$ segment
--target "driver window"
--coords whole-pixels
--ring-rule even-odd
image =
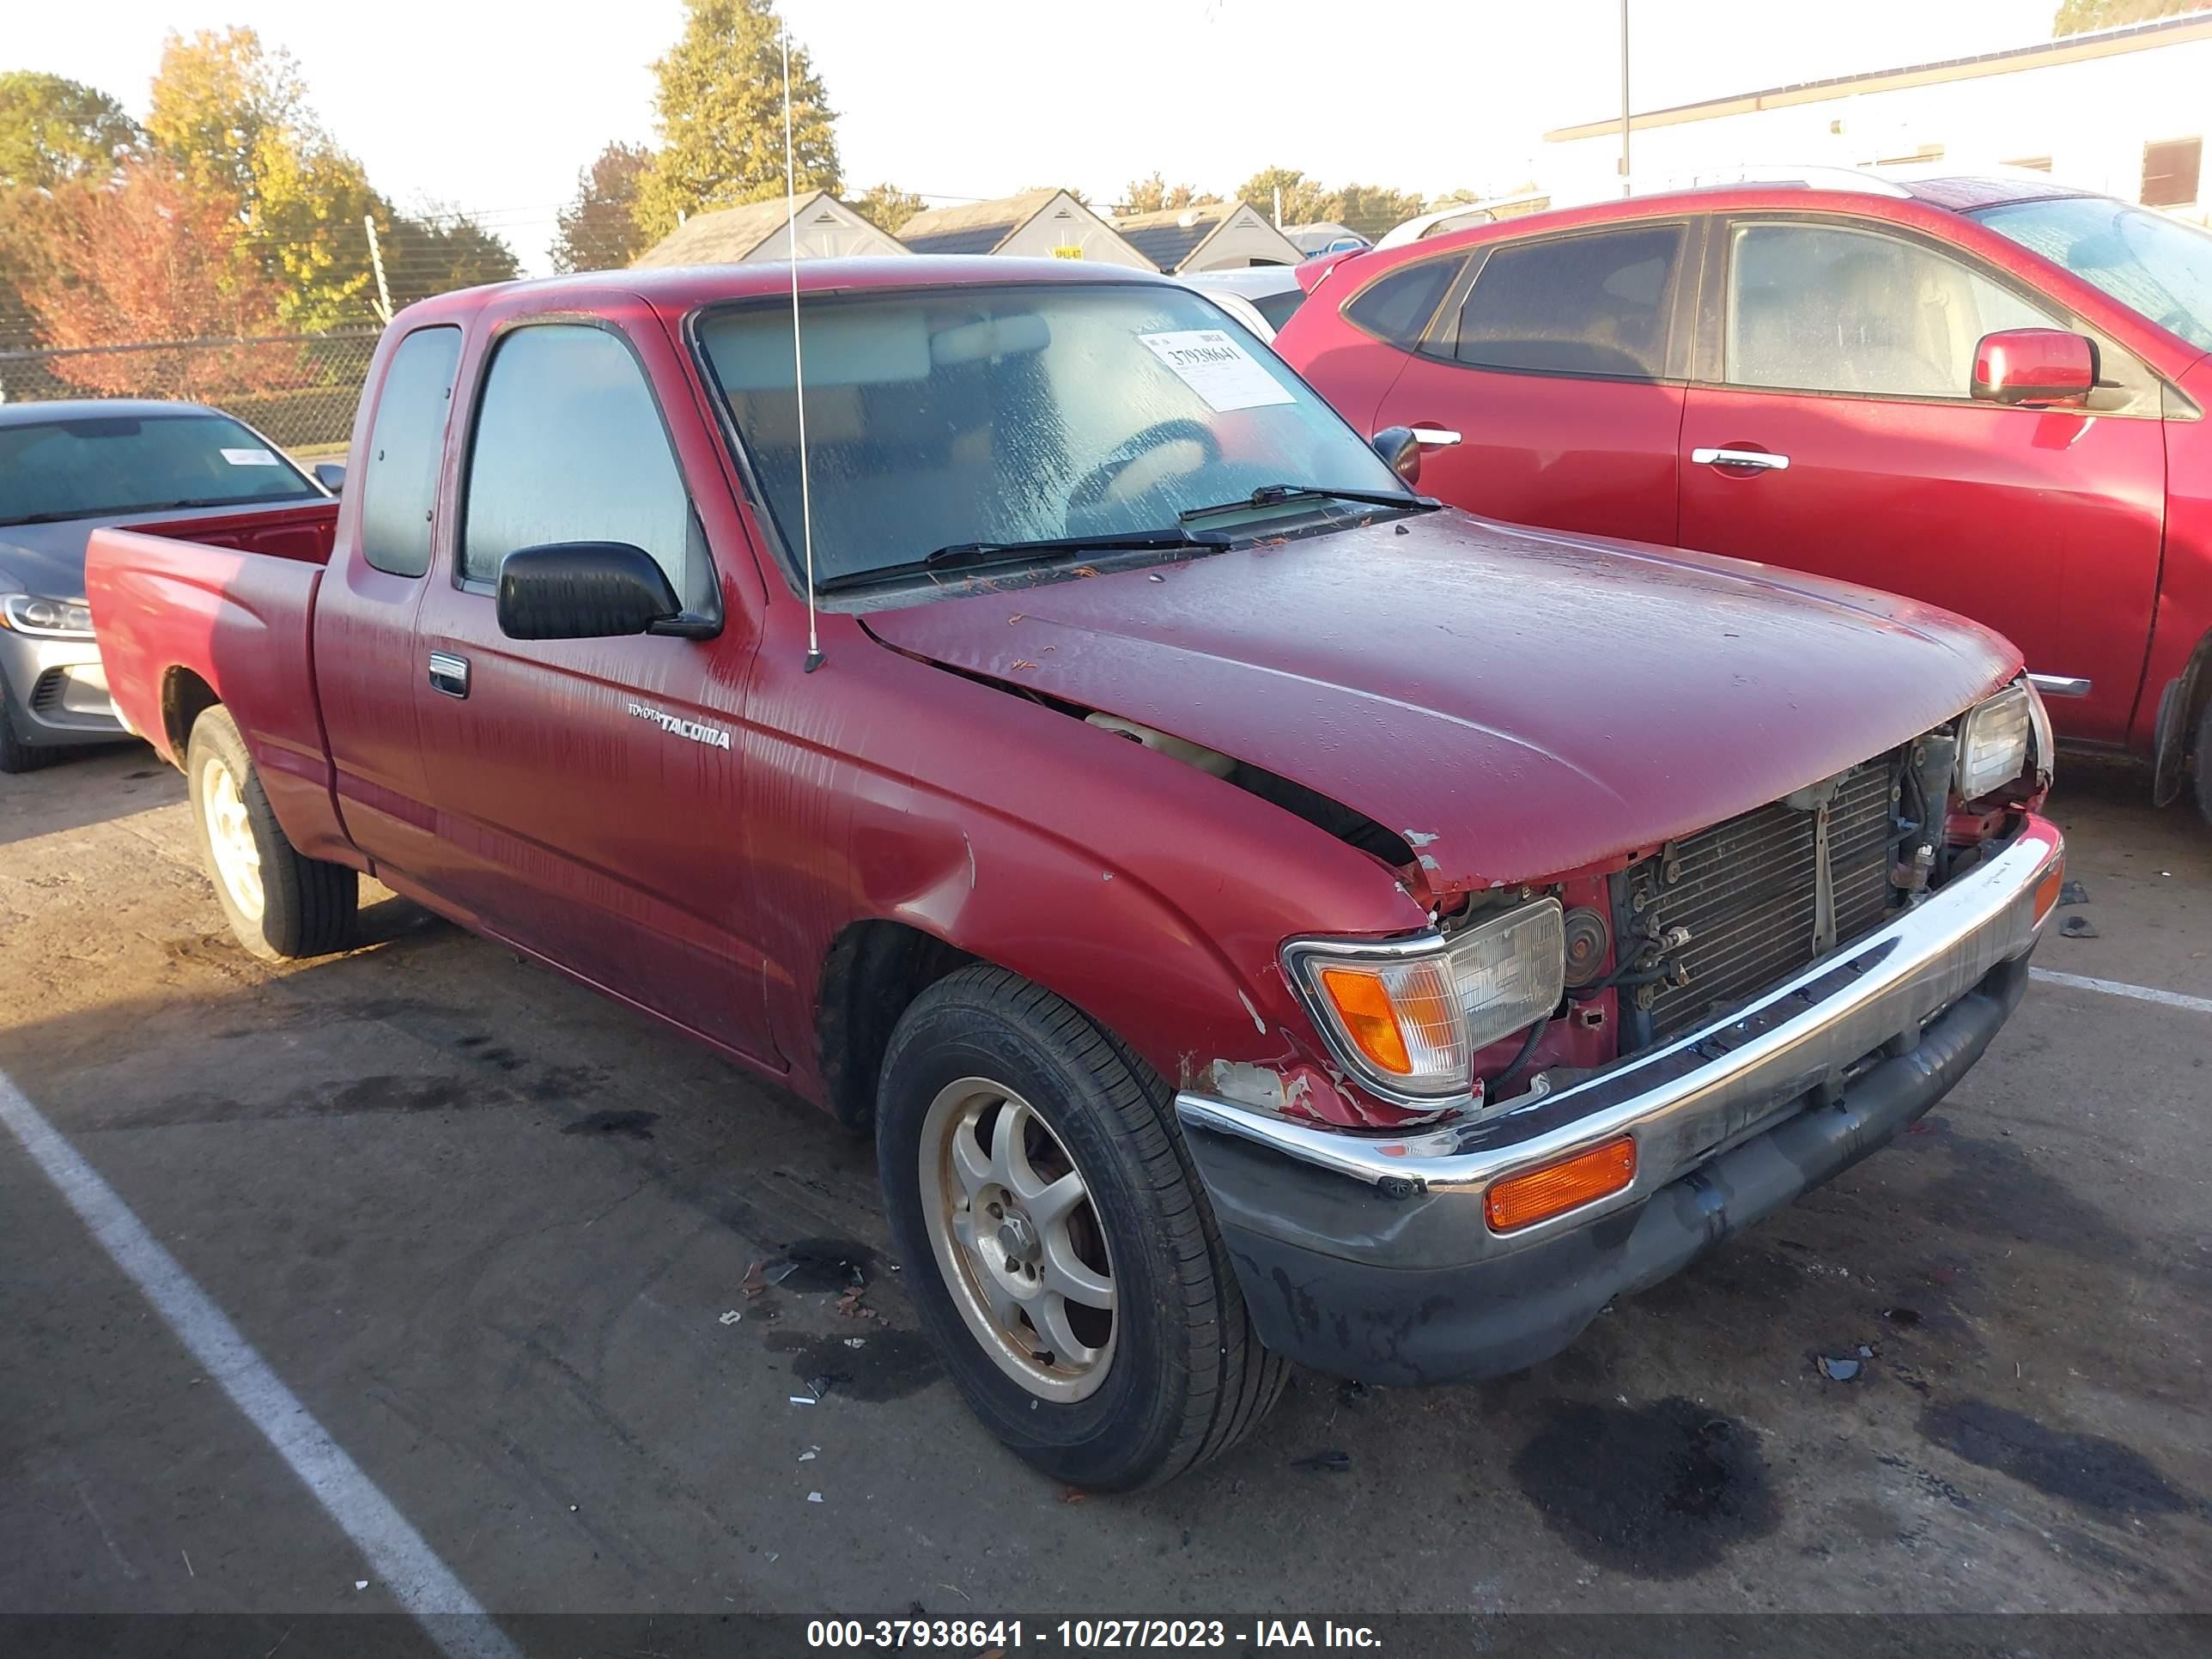
[[[687,609],[712,608],[710,563],[674,456],[642,371],[619,338],[603,328],[572,324],[544,324],[516,328],[497,346],[484,384],[469,460],[459,574],[466,581],[495,582],[505,554],[530,544],[587,540],[623,542],[642,548],[659,563]]]
[[[1737,225],[1732,233],[1725,334],[1725,380],[1733,385],[1850,393],[1963,399],[1969,396],[1976,345],[1984,334],[2012,328],[2052,325],[2054,319],[1990,280],[1936,252],[1895,238],[1856,229],[1792,223]]]

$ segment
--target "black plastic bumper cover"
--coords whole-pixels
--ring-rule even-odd
[[[1446,1204],[1464,1213],[1468,1228],[1484,1227],[1480,1198],[1460,1193],[1426,1193],[1396,1203],[1334,1176],[1223,1135],[1204,1135],[1194,1149],[1260,1338],[1274,1351],[1319,1371],[1398,1386],[1498,1376],[1532,1365],[1565,1347],[1613,1298],[1656,1285],[1735,1232],[1856,1163],[1930,1109],[1972,1066],[2025,993],[2029,972],[2024,957],[2003,963],[1924,1029],[1917,1047],[1869,1067],[1831,1105],[1813,1103],[1654,1194],[1647,1201],[1519,1251],[1471,1264],[1389,1261],[1389,1240],[1415,1206]],[[1328,1248],[1342,1237],[1352,1194],[1374,1219],[1355,1261]],[[1311,1243],[1289,1242],[1303,1225]]]

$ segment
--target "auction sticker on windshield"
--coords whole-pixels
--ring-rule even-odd
[[[224,447],[220,452],[225,461],[234,466],[259,465],[275,466],[278,464],[275,456],[270,450],[262,447],[238,448]]]
[[[1293,402],[1293,396],[1228,333],[1219,330],[1194,330],[1139,335],[1138,339],[1216,411],[1225,411]]]

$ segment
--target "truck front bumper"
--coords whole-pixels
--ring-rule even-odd
[[[1563,1349],[1615,1297],[1650,1287],[1736,1231],[1855,1164],[1933,1107],[1979,1057],[2026,990],[2028,956],[2055,901],[2063,842],[2055,826],[2033,816],[2006,846],[1874,933],[1803,970],[1731,1016],[1552,1093],[1436,1131],[1388,1136],[1330,1131],[1197,1093],[1178,1094],[1176,1108],[1261,1340],[1281,1354],[1323,1371],[1395,1385],[1502,1375],[1532,1364]],[[1483,1196],[1494,1182],[1627,1135],[1637,1143],[1637,1175],[1624,1191],[1503,1236],[1487,1224]]]

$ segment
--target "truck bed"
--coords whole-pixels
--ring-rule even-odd
[[[88,546],[86,587],[111,693],[124,721],[181,769],[191,720],[210,702],[223,703],[240,727],[278,820],[301,850],[319,857],[353,856],[337,816],[313,665],[313,616],[316,594],[334,543],[338,503],[321,501],[191,520],[94,530]]]

